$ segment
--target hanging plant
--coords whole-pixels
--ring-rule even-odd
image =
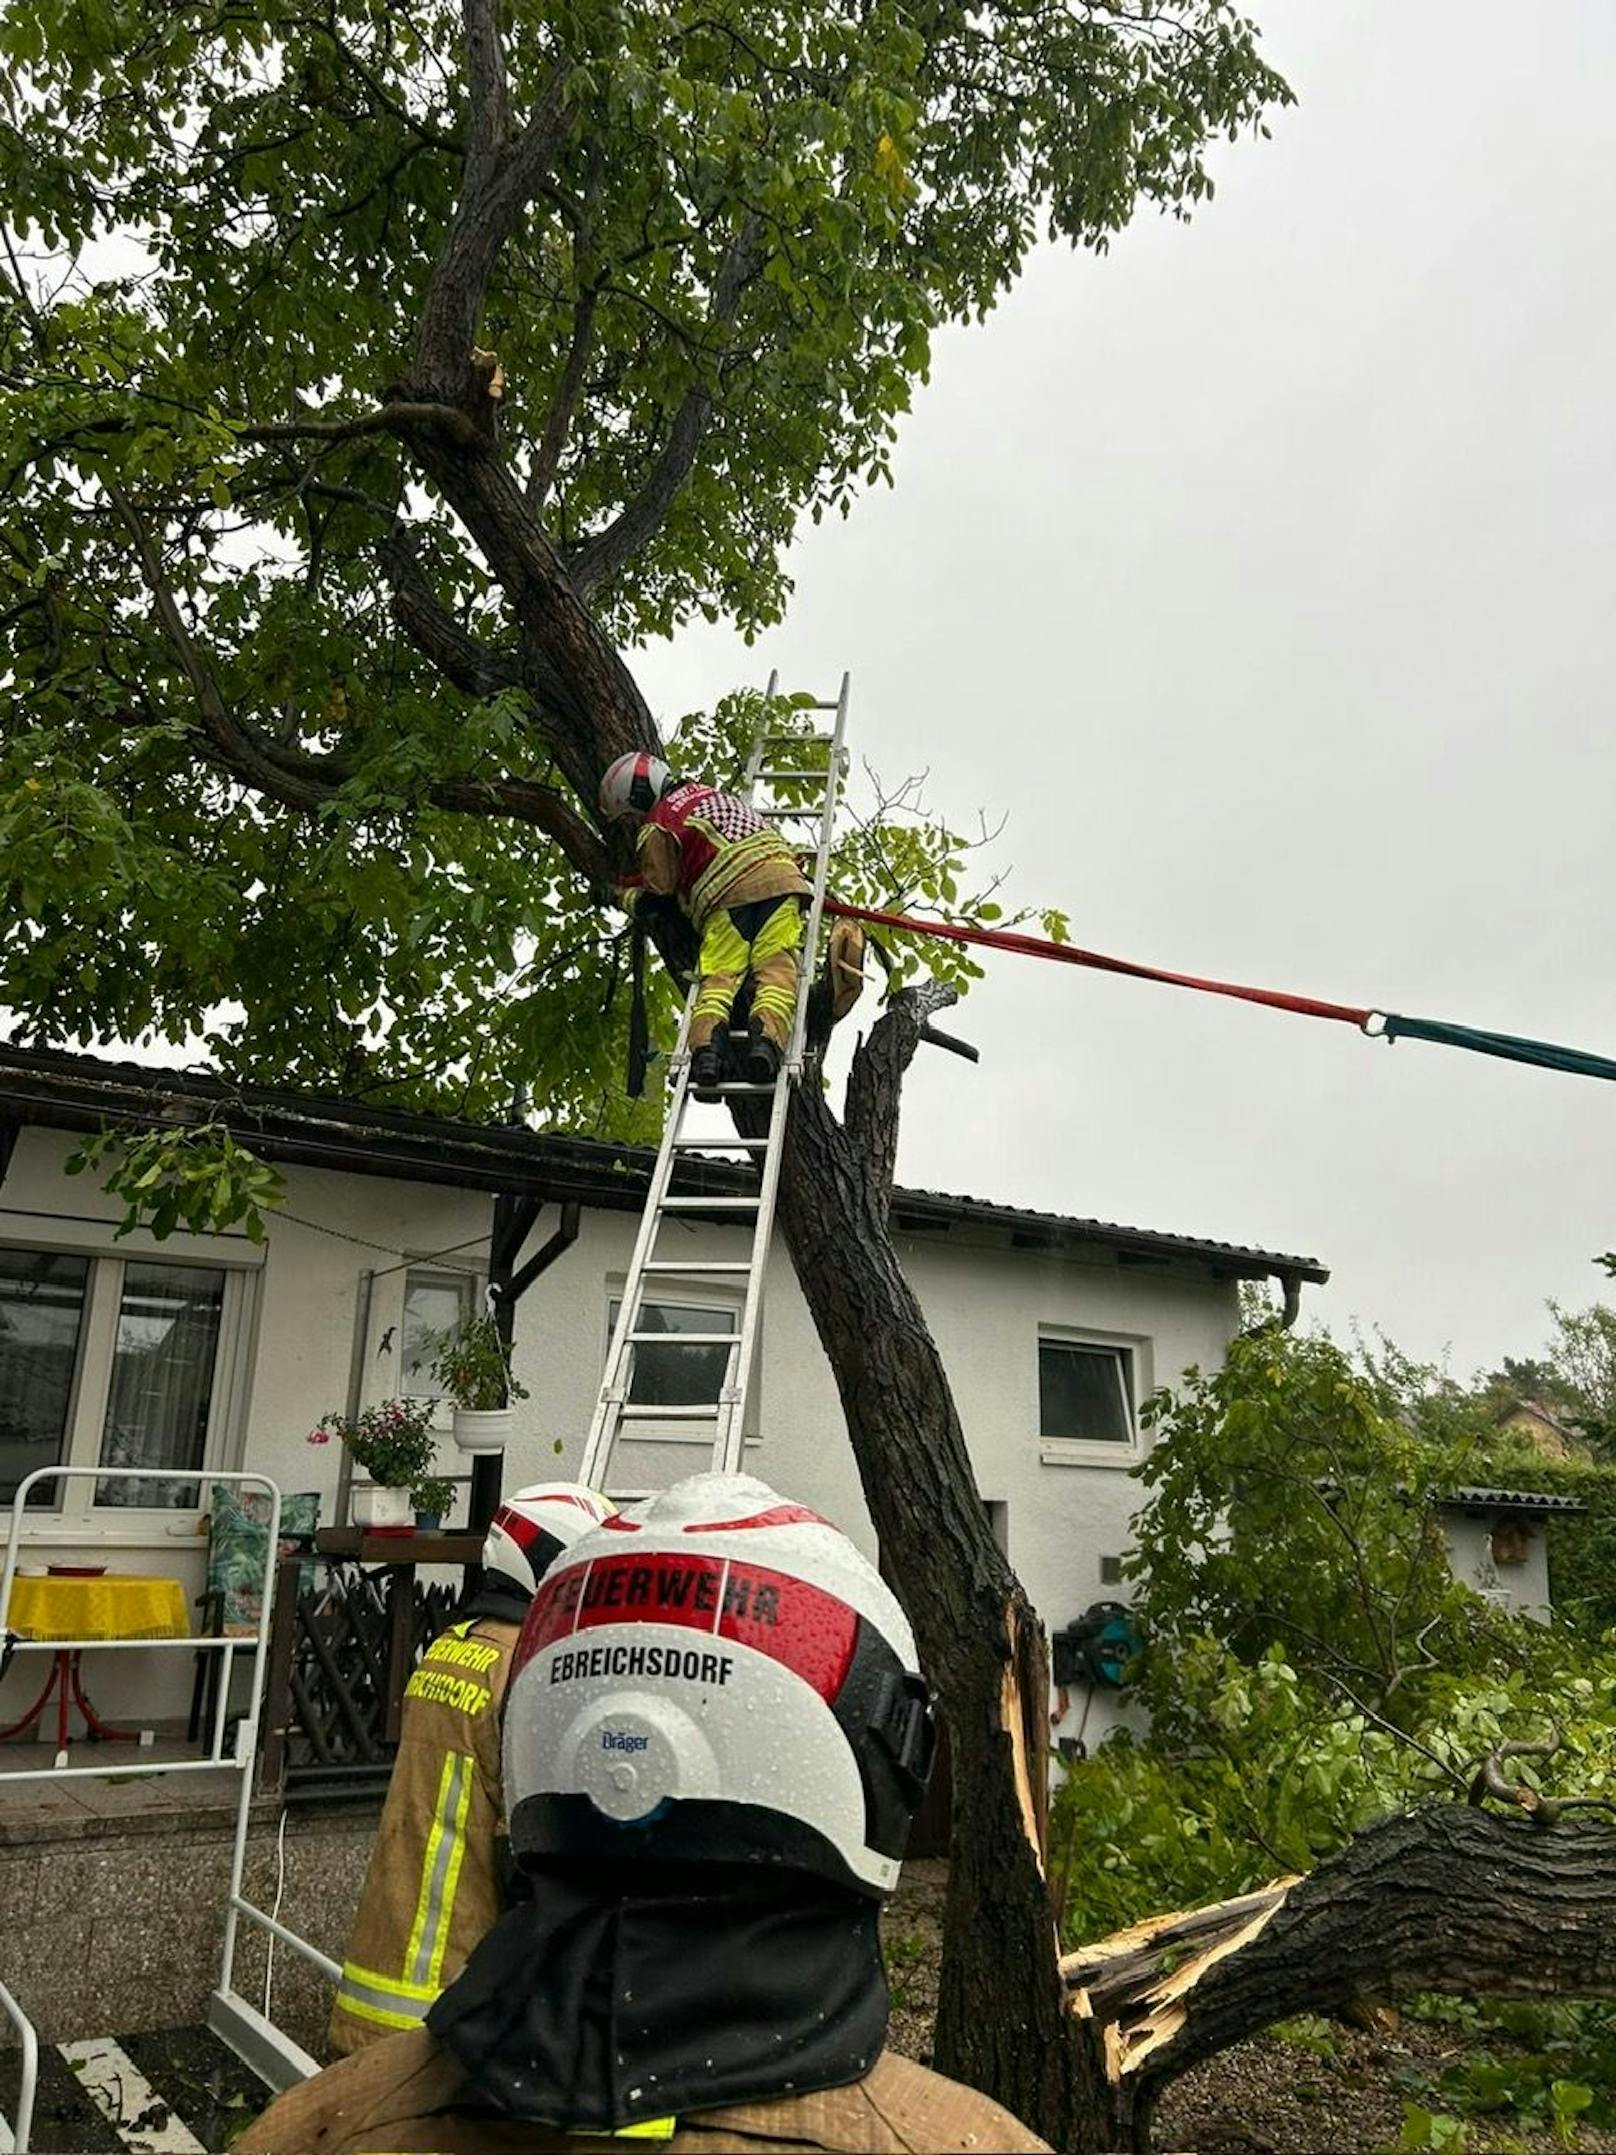
[[[491,1313],[484,1311],[468,1316],[441,1338],[430,1370],[433,1381],[456,1408],[480,1412],[494,1411],[530,1396],[511,1371],[507,1350]]]

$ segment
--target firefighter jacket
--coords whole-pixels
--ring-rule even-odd
[[[342,2056],[397,2031],[414,2029],[501,1912],[504,1828],[499,1719],[519,1624],[482,1616],[455,1623],[431,1645],[405,1687],[400,1741],[331,2017],[327,2046]]]
[[[637,835],[638,874],[623,889],[631,906],[637,888],[677,898],[699,931],[714,911],[783,895],[807,896],[810,888],[789,845],[779,831],[745,801],[698,782],[678,781],[643,820]]]
[[[839,2155],[990,2155],[1048,2155],[1048,2145],[992,2100],[888,2051],[859,2079],[844,2086],[756,2101],[602,2133],[576,2134],[480,2108],[459,2064],[423,2030],[371,2046],[285,2093],[234,2144],[235,2155],[570,2155],[602,2155],[611,2148],[657,2147],[672,2155],[799,2155],[836,2150]]]

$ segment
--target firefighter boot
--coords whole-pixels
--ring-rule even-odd
[[[746,1056],[745,1069],[747,1081],[756,1085],[772,1085],[778,1076],[782,1059],[781,1049],[763,1032],[759,1019],[753,1018],[749,1025],[749,1044]]]
[[[721,1097],[717,1089],[722,1076],[721,1051],[718,1041],[714,1038],[698,1048],[691,1055],[690,1072],[691,1091],[699,1102],[717,1102]]]

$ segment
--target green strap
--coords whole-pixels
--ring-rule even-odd
[[[1387,1039],[1408,1038],[1448,1045],[1562,1072],[1609,1080],[1616,1079],[1616,1060],[1580,1050],[1533,1039],[1432,1020],[1384,1014],[1380,1030]]]

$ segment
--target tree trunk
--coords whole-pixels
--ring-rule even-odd
[[[1136,2147],[1148,2147],[1151,2120],[1163,2090],[1182,2071],[1282,2019],[1307,2011],[1338,2015],[1358,2000],[1420,1988],[1470,1995],[1587,1997],[1616,1995],[1616,1826],[1563,1819],[1548,1828],[1450,1802],[1386,1818],[1261,1907],[1241,1929],[1126,2003],[1093,2004],[1102,2021],[1120,2118]]]
[[[834,1373],[883,1558],[915,1628],[923,1665],[938,1691],[953,1747],[956,1799],[935,2054],[937,2068],[988,2093],[1059,2148],[1110,2146],[1111,2098],[1087,2031],[1068,2011],[1040,1848],[1046,1791],[1047,1678],[1041,1627],[989,1528],[940,1356],[891,1245],[887,1215],[899,1082],[914,1043],[910,1037],[882,1086],[881,1129],[844,1130],[810,1079],[793,1099],[778,1214],[800,1283]]]

